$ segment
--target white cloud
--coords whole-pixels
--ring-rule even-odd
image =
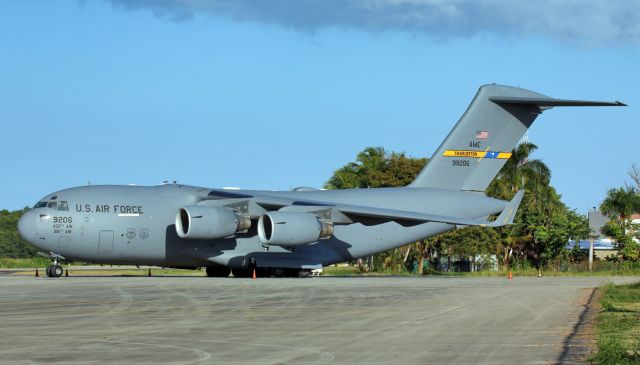
[[[640,44],[640,1],[630,0],[465,0],[135,0],[107,0],[112,3],[130,10],[147,9],[159,16],[177,20],[186,20],[197,15],[229,17],[234,20],[274,24],[302,31],[313,31],[326,27],[341,27],[374,31],[392,31],[422,33],[434,38],[444,39],[468,37],[483,33],[512,37],[531,36],[542,36],[560,41],[585,45],[620,44]]]

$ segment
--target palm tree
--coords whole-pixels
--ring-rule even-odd
[[[502,168],[497,177],[492,183],[487,191],[488,195],[502,199],[510,199],[519,189],[526,188],[525,198],[519,211],[517,220],[519,223],[513,226],[499,228],[503,238],[502,242],[499,246],[500,250],[503,255],[503,264],[508,265],[510,251],[521,252],[526,247],[537,246],[531,230],[527,223],[528,219],[523,219],[525,214],[529,218],[536,216],[549,216],[559,207],[563,207],[556,192],[550,185],[551,171],[542,160],[530,158],[531,154],[537,149],[536,145],[530,142],[525,142],[520,144],[512,151],[512,155]]]
[[[357,188],[380,187],[380,178],[384,171],[388,163],[389,158],[383,147],[369,147],[358,154],[355,162],[351,162],[339,169],[335,171],[333,175],[325,185],[326,189],[350,189]]]
[[[534,191],[538,191],[541,187],[548,186],[551,176],[550,170],[544,162],[538,159],[531,159],[530,156],[538,147],[534,144],[530,142],[525,142],[520,144],[512,151],[512,155],[502,168],[497,177],[492,183],[487,191],[489,195],[505,199],[510,199],[519,189],[524,188]]]
[[[383,147],[368,147],[358,154],[356,159],[357,163],[357,169],[363,181],[364,185],[363,187],[379,187],[380,184],[378,180],[379,175],[382,174],[388,161],[387,153]]]
[[[607,193],[607,195],[600,207],[601,211],[605,214],[614,219],[620,218],[624,219],[628,217],[632,214],[640,211],[640,194],[635,188],[629,187],[623,188],[621,187],[616,189],[610,189]]]
[[[358,168],[357,164],[352,162],[335,171],[329,181],[325,184],[325,188],[330,189],[353,189],[357,188],[362,187],[362,180],[359,175]]]
[[[539,147],[531,142],[526,142],[518,145],[513,151],[512,155],[503,168],[504,174],[512,184],[512,191],[516,193],[519,188],[525,187],[528,182],[535,182],[535,184],[548,184],[551,177],[551,172],[547,165],[539,159],[530,159],[530,155]]]

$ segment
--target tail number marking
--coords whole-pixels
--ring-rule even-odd
[[[470,161],[468,160],[452,160],[452,165],[455,166],[466,167],[470,166]]]

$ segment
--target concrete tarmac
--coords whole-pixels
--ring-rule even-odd
[[[582,363],[591,344],[586,307],[596,287],[608,281],[631,282],[639,278],[573,277],[519,278],[381,277],[286,279],[250,279],[187,277],[73,277],[55,279],[11,276],[1,276],[0,281],[0,363],[13,364],[49,363],[80,364],[128,363],[161,364],[204,364],[227,363],[260,364],[361,363],[392,364],[533,364]]]

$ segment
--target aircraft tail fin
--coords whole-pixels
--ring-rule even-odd
[[[507,160],[511,157],[512,151],[530,126],[541,112],[552,107],[567,106],[625,106],[620,102],[604,102],[556,99],[531,91],[514,87],[493,84],[482,86],[465,112],[446,138],[436,151],[428,163],[409,187],[426,187],[483,192],[495,177]]]

